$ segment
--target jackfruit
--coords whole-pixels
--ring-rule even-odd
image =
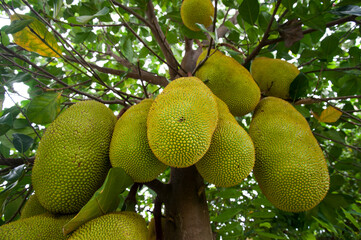
[[[323,153],[308,124],[307,120],[288,102],[276,97],[267,97],[261,100],[255,111],[249,129],[249,133],[254,142],[256,154],[256,160],[253,172],[256,179],[263,193],[266,197],[273,205],[282,210],[292,212],[297,212],[306,211],[316,206],[325,196],[329,188],[329,176],[326,161]]]
[[[38,215],[49,212],[40,204],[40,203],[38,200],[36,195],[34,194],[29,197],[21,211],[21,215],[20,218],[23,219]]]
[[[264,57],[259,57],[252,61],[252,62],[250,71],[254,79],[258,84],[260,88],[262,93],[266,96],[272,96],[281,98],[286,99],[290,99],[289,93],[289,89],[292,82],[298,75],[300,72],[296,66],[283,60],[279,59],[275,59]]]
[[[228,110],[225,103],[224,103],[217,97],[217,103],[219,107],[219,119],[217,127],[213,135],[210,147],[205,155],[195,164],[198,171],[205,181],[213,184],[218,187],[229,187],[234,186],[242,182],[242,180],[248,176],[254,166],[255,160],[255,151],[253,143],[249,135],[238,123],[232,114]]]
[[[109,156],[109,147],[113,130],[116,120],[112,111],[103,104],[96,101],[91,100],[77,103],[67,109],[53,121],[47,129],[42,138],[38,148],[32,173],[32,183],[38,199],[42,206],[51,212],[68,214],[77,212],[82,208],[102,184],[110,167]]]
[[[242,116],[252,111],[258,103],[260,99],[260,89],[252,77],[248,70],[231,57],[226,56],[221,52],[217,50],[211,50],[209,57],[203,65],[196,71],[196,77],[200,78],[212,91],[219,98],[226,103],[231,113],[235,116]],[[199,64],[207,55],[207,49],[198,57],[197,64]]]
[[[200,29],[196,24],[196,23],[203,24],[206,28],[209,27],[212,23],[212,18],[214,15],[214,7],[212,4],[211,0],[184,0],[181,7],[181,18],[185,26],[190,29],[194,31],[200,31]]]
[[[147,226],[145,220],[141,216],[134,212],[125,211],[123,212],[116,212],[110,213],[94,219],[84,224],[77,229],[68,239],[69,240],[106,239],[133,240],[147,240],[148,231]]]
[[[182,168],[190,166],[197,162],[206,152],[210,145],[212,136],[217,124],[218,118],[218,113],[216,101],[211,91],[202,81],[195,77],[179,78],[173,81],[164,88],[163,92],[156,97],[148,113],[147,126],[147,134],[150,147],[157,158],[166,165],[173,167]]]
[[[154,179],[168,167],[157,159],[151,150],[148,143],[146,122],[149,110],[154,100],[152,99],[145,99],[138,104],[131,107],[126,111],[116,123],[113,134],[110,147],[110,160],[113,167],[122,167],[128,175],[132,177],[134,182],[148,182]]]
[[[50,240],[57,240],[68,239],[63,234],[62,227],[75,215],[67,215],[57,216],[47,213],[45,214],[38,215],[31,217],[17,220],[1,226],[0,229],[0,236],[2,240]]]

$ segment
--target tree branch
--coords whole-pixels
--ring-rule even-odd
[[[361,97],[361,95],[354,95],[352,96],[341,96],[337,97],[323,98],[313,98],[313,97],[301,99],[295,102],[294,104],[297,105],[306,104],[310,104],[322,102],[327,102],[331,100],[341,100],[345,99],[356,98],[360,99]]]
[[[15,167],[23,164],[26,163],[34,164],[35,157],[25,158],[6,158],[0,157],[0,165]]]
[[[282,0],[277,0],[275,7],[270,20],[268,24],[267,28],[263,36],[263,37],[258,45],[245,60],[244,64],[242,65],[248,65],[253,58],[258,55],[262,48],[267,45],[267,41],[269,37],[271,28],[277,12]]]
[[[162,182],[157,179],[154,180],[149,182],[144,183],[144,185],[145,185],[151,189],[156,193],[159,198],[161,202],[165,202],[167,197],[167,193],[170,186],[169,185]]]
[[[177,70],[179,68],[180,68],[185,72],[187,71],[183,70],[181,66],[175,58],[170,46],[163,32],[155,15],[154,7],[152,2],[153,1],[149,0],[147,5],[147,9],[146,14],[149,19],[149,21],[153,27],[151,27],[151,30],[155,38],[158,43],[165,58],[170,67],[171,65],[170,72],[171,79],[173,79],[179,74]]]

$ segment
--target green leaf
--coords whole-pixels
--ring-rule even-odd
[[[17,213],[18,210],[22,203],[23,198],[21,197],[17,197],[16,199],[12,200],[6,204],[6,206],[4,210],[4,217],[5,221],[6,221],[13,217],[13,215]]]
[[[0,31],[0,39],[1,43],[5,46],[8,46],[10,44],[10,40],[8,36],[5,32],[6,31]],[[0,109],[1,111],[1,106]]]
[[[115,211],[118,206],[120,200],[119,195],[121,193],[128,187],[133,184],[133,181],[129,175],[127,175],[123,169],[118,167],[116,168],[111,168],[102,186],[95,192],[93,196],[84,207],[80,210],[78,214],[66,224],[63,228],[63,232],[67,234],[75,230],[80,226],[85,223],[93,219],[103,215],[110,212]]]
[[[34,141],[33,138],[30,137],[24,134],[18,133],[14,133],[13,135],[12,133],[13,139],[13,144],[16,150],[22,153],[26,152],[32,145]]]
[[[361,16],[361,8],[360,6],[352,5],[346,5],[331,11],[330,12],[336,15],[342,16],[351,15],[357,16]]]
[[[336,234],[337,234],[337,231],[332,224],[328,224],[328,223],[322,221],[315,217],[313,217],[319,224],[330,232]]]
[[[300,72],[295,79],[291,82],[289,90],[289,94],[291,99],[295,100],[299,98],[307,96],[307,93],[309,89],[309,81],[308,77],[304,73]]]
[[[109,8],[105,7],[104,8],[97,12],[96,14],[92,15],[87,15],[76,17],[76,20],[80,23],[86,24],[88,22],[93,19],[97,17],[103,16],[109,13]]]
[[[3,176],[2,175],[2,179],[7,181],[8,182],[14,182],[20,179],[23,175],[25,171],[25,168],[26,164],[21,164],[23,165],[16,166],[15,168],[11,169],[9,173]]]
[[[42,125],[50,123],[55,119],[60,111],[60,103],[61,93],[53,92],[48,92],[41,95],[39,95],[33,98],[29,104],[27,108],[26,114],[30,121],[37,124],[42,124]]]
[[[325,58],[332,57],[333,57],[336,52],[338,48],[339,43],[339,39],[336,37],[332,35],[331,35],[322,40],[321,45],[321,52]]]
[[[255,229],[255,232],[259,235],[263,237],[265,237],[273,239],[287,239],[287,238],[283,236],[279,236],[275,234],[262,231],[264,230],[262,229]]]
[[[12,128],[13,124],[13,116],[11,112],[8,112],[8,113],[1,117],[0,118],[0,135],[2,135],[6,133],[6,132]]]
[[[26,27],[35,20],[33,19],[20,19],[22,20],[18,20],[12,21],[10,26],[5,29],[5,33],[8,34],[13,34],[18,32],[22,30]]]
[[[354,217],[347,211],[343,208],[341,208],[346,217],[357,229],[361,229],[361,226],[360,225]]]
[[[235,207],[233,208],[229,208],[223,211],[217,216],[216,216],[211,220],[214,222],[225,222],[229,220],[243,210],[243,208],[239,207]]]
[[[5,204],[8,197],[12,191],[18,184],[19,181],[16,181],[10,184],[7,184],[5,188],[0,192],[0,215],[2,216],[5,210]]]
[[[13,33],[14,42],[21,47],[29,51],[35,52],[43,56],[48,57],[60,57],[62,52],[60,48],[57,43],[57,41],[53,35],[47,30],[43,23],[35,18],[25,15],[16,14],[10,16],[11,21],[13,22],[17,20],[29,20],[33,21],[20,31]]]
[[[266,212],[262,211],[264,212],[254,212],[249,215],[249,217],[254,218],[273,218],[277,215],[273,212]]]
[[[242,18],[244,20],[251,25],[253,25],[256,21],[258,17],[259,13],[260,7],[258,0],[244,0],[240,6],[238,10],[239,10],[240,15]]]
[[[296,0],[283,0],[282,3],[282,5],[288,9],[288,10],[292,10],[293,9],[293,5],[298,1]]]

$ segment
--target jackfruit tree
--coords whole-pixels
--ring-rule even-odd
[[[0,0],[0,239],[169,239],[173,240],[252,239],[361,239],[361,4],[359,0],[154,0],[40,1],[18,0]]]

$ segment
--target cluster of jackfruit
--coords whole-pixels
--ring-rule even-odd
[[[299,72],[296,67],[284,61],[265,58],[257,58],[253,61],[250,72],[236,61],[217,50],[212,50],[208,57],[206,51],[199,56],[198,63],[202,63],[195,77],[185,77],[174,80],[154,99],[146,99],[131,107],[117,120],[112,111],[103,104],[95,101],[86,101],[77,103],[64,111],[46,130],[39,144],[33,169],[32,180],[36,195],[31,196],[21,213],[21,219],[0,227],[0,236],[4,235],[6,239],[66,239],[61,230],[62,226],[87,203],[103,182],[110,167],[121,167],[136,182],[148,182],[158,177],[167,167],[184,168],[194,165],[205,181],[220,187],[230,187],[241,183],[252,171],[263,193],[276,207],[286,211],[296,212],[309,210],[318,204],[325,196],[329,187],[329,178],[327,166],[324,156],[305,118],[287,101],[290,84]],[[108,238],[109,234],[130,237],[125,239],[146,239],[147,231],[144,219],[135,213],[119,212],[108,214],[90,221],[79,228],[71,235],[70,239],[81,239]],[[248,133],[238,123],[235,116],[239,117],[252,112],[253,116]],[[261,91],[266,97],[261,100]],[[10,231],[20,235],[8,234]]]

